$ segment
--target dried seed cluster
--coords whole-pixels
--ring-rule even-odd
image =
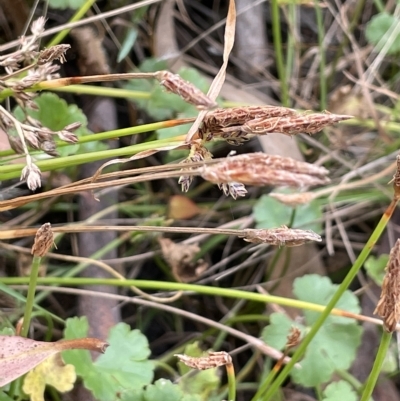
[[[302,187],[319,185],[329,183],[328,172],[325,168],[304,162],[297,161],[291,158],[274,155],[268,155],[261,152],[256,153],[239,155],[227,158],[223,161],[214,165],[204,167],[201,175],[206,180],[219,185],[236,186],[240,184],[245,185],[261,186],[268,185],[277,186]],[[233,195],[231,191],[227,191]]]
[[[245,229],[240,237],[244,239],[245,241],[258,244],[263,243],[272,245],[293,247],[302,245],[308,242],[314,241],[319,242],[322,240],[320,236],[311,230],[291,229],[285,226],[281,226],[283,227],[270,229]]]
[[[400,239],[398,239],[391,251],[388,263],[385,269],[386,273],[383,281],[380,299],[374,312],[382,318],[384,328],[387,332],[391,332],[395,331],[397,324],[400,319]]]
[[[191,83],[183,79],[178,75],[172,73],[168,71],[160,71],[155,73],[155,77],[160,83],[163,86],[170,92],[176,94],[182,98],[185,102],[195,105],[199,109],[211,109],[216,107],[217,103],[206,95]]]
[[[178,357],[181,362],[190,367],[200,370],[204,370],[221,366],[232,364],[232,358],[228,353],[224,351],[218,352],[209,352],[207,357],[193,357],[182,354],[175,354],[174,356]]]
[[[337,122],[352,118],[351,116],[343,115],[337,115],[326,112],[324,113],[301,113],[289,108],[274,106],[255,106],[251,107],[237,107],[226,109],[218,109],[211,111],[207,114],[199,131],[199,137],[205,141],[209,141],[216,138],[221,138],[234,145],[238,145],[256,135],[261,135],[274,132],[290,135],[295,135],[301,133],[306,133],[313,134],[320,131],[324,128]]]
[[[34,244],[31,250],[31,254],[38,257],[42,257],[45,256],[52,246],[54,242],[53,232],[50,223],[44,223],[38,230],[35,237]]]
[[[39,52],[39,40],[44,31],[45,19],[41,17],[32,23],[30,37],[21,36],[19,49],[9,54],[0,56],[0,66],[4,68],[6,74],[0,80],[0,90],[11,89],[15,100],[22,109],[38,109],[33,100],[36,93],[25,91],[40,82],[60,77],[56,73],[59,69],[59,65],[53,64],[54,60],[65,61],[65,53],[71,45],[57,45]],[[19,122],[4,108],[0,106],[0,127],[8,135],[10,146],[17,153],[26,155],[26,166],[22,172],[21,179],[27,179],[27,183],[30,189],[34,190],[41,185],[40,170],[33,162],[29,155],[27,146],[42,150],[53,157],[58,155],[54,138],[56,134],[60,139],[73,144],[78,140],[73,131],[80,127],[80,123],[75,123],[67,126],[55,133],[43,125],[37,120],[25,113],[24,122]],[[22,71],[27,71],[25,76],[21,75]]]

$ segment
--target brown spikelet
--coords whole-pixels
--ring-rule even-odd
[[[66,62],[65,54],[67,50],[71,48],[72,47],[68,44],[59,44],[61,45],[56,45],[51,47],[47,49],[42,50],[39,54],[39,55],[37,63],[38,65],[42,65],[46,63],[51,62],[55,60],[59,60],[61,64],[65,62]]]
[[[38,230],[35,237],[34,243],[31,250],[31,254],[38,257],[43,257],[49,251],[52,246],[54,242],[53,234],[50,223],[44,223]]]
[[[232,364],[232,357],[226,352],[222,351],[220,352],[209,352],[208,356],[204,357],[193,357],[182,354],[174,354],[174,356],[178,357],[180,361],[186,365],[195,369],[204,370],[221,366]]]
[[[326,112],[327,113],[297,114],[286,116],[287,117],[261,118],[255,119],[245,123],[241,128],[244,132],[252,134],[264,134],[274,132],[290,135],[302,133],[314,134],[320,131],[326,127],[335,123],[341,121],[353,118],[352,116],[331,114]]]
[[[395,199],[400,199],[400,154],[398,154],[396,159],[397,163],[397,166],[395,174],[393,178],[394,195]]]
[[[249,229],[243,230],[243,234],[239,236],[248,242],[257,243],[264,243],[272,245],[285,246],[291,247],[303,245],[304,243],[312,241],[320,242],[322,240],[320,236],[311,230],[291,229],[284,226],[283,227],[271,229]]]
[[[280,117],[295,114],[296,110],[283,107],[273,106],[251,106],[247,107],[235,107],[226,109],[220,108],[214,110],[207,113],[199,130],[199,137],[208,141],[214,138],[220,137],[224,139],[230,144],[237,145],[244,141],[249,139],[250,136],[241,130],[240,126],[251,120],[259,118],[265,119],[273,117]],[[232,131],[225,132],[223,129],[234,126],[238,128]]]
[[[198,162],[211,159],[212,155],[208,150],[208,149],[197,142],[193,142],[191,145],[190,153],[188,157],[181,162],[183,164],[189,163]],[[179,178],[178,182],[181,186],[183,192],[187,192],[194,177],[187,175],[183,175]],[[191,170],[189,169],[182,169],[182,173],[186,170]]]
[[[230,157],[221,162],[211,166],[205,166],[201,175],[206,180],[218,184],[229,183],[234,182],[246,185],[261,186],[267,185],[296,187],[313,186],[327,183],[329,180],[326,176],[328,172],[325,168],[311,164],[294,160],[290,158],[274,155],[268,155],[261,152],[246,154]]]
[[[300,343],[301,332],[299,328],[292,326],[289,333],[287,337],[286,348],[287,349],[295,347]]]
[[[391,332],[395,331],[397,324],[400,319],[400,239],[398,239],[391,250],[388,263],[385,269],[386,273],[383,281],[380,299],[374,312],[382,318],[384,328],[387,332]]]
[[[206,95],[191,83],[183,79],[178,75],[172,73],[168,71],[160,71],[155,74],[155,78],[159,80],[160,84],[166,88],[169,91],[179,96],[188,103],[195,105],[199,109],[210,109],[216,107],[217,103]]]

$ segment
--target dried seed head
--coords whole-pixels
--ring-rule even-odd
[[[209,141],[215,138],[221,138],[234,145],[238,145],[247,140],[252,136],[247,133],[243,132],[240,127],[248,121],[258,118],[266,118],[287,116],[296,113],[295,109],[273,106],[252,106],[248,107],[237,107],[225,109],[221,108],[216,109],[207,113],[199,130],[199,138]],[[232,131],[225,132],[224,129],[229,127],[237,127]]]
[[[199,109],[210,109],[216,107],[217,103],[211,99],[191,83],[183,79],[178,75],[172,73],[168,71],[160,71],[154,76],[159,80],[160,84],[164,86],[167,90],[181,97],[185,102],[195,105]]]
[[[204,357],[192,357],[182,354],[174,354],[174,356],[178,357],[180,361],[186,365],[195,369],[204,370],[221,366],[228,365],[232,364],[232,357],[226,352],[223,351],[219,352],[209,352],[208,356]]]
[[[31,29],[31,31],[34,36],[38,36],[42,33],[44,32],[44,28],[45,24],[46,21],[44,17],[39,17],[37,20],[33,21],[33,22],[30,29]]]
[[[201,176],[206,180],[218,184],[241,183],[245,185],[261,186],[268,185],[278,186],[301,187],[325,184],[330,180],[325,176],[328,172],[325,168],[302,162],[286,157],[265,154],[258,151],[258,153],[246,154],[230,157],[221,162],[211,166],[204,166]]]
[[[66,142],[71,143],[77,143],[78,141],[78,137],[73,133],[66,130],[62,130],[57,132],[56,133],[60,139]]]
[[[71,48],[72,47],[68,44],[59,44],[61,45],[56,45],[49,48],[41,51],[37,62],[38,65],[42,65],[51,62],[55,60],[59,60],[62,65],[66,61],[65,54],[67,50]]]
[[[195,163],[211,159],[213,155],[208,151],[209,150],[197,142],[193,142],[191,145],[190,153],[188,157],[181,162],[182,164],[191,163]],[[191,182],[192,184],[193,177],[188,175],[183,175],[179,178],[178,182],[181,186],[183,192],[187,192],[189,189]],[[182,169],[183,173],[186,170],[191,170],[190,168],[188,169]]]
[[[24,153],[24,149],[21,140],[17,137],[12,136],[14,135],[8,135],[8,140],[11,148],[18,154],[22,154]]]
[[[28,165],[24,167],[21,173],[21,176],[20,181],[25,180],[27,181],[27,185],[30,190],[35,191],[37,188],[41,186],[41,174],[40,170],[35,164],[31,163],[28,167]]]
[[[398,239],[395,244],[390,253],[388,264],[385,269],[386,273],[383,281],[380,299],[374,312],[382,318],[384,328],[387,332],[391,332],[395,331],[397,324],[400,319],[400,239]]]
[[[315,113],[311,114],[296,114],[283,117],[278,117],[263,119],[265,118],[260,118],[252,120],[244,124],[241,128],[244,132],[254,134],[264,134],[274,132],[290,135],[302,133],[314,134],[320,131],[326,127],[335,123],[341,121],[353,118],[352,116],[344,115],[338,115],[327,113]],[[236,129],[239,127],[234,127],[231,129]]]
[[[319,242],[322,240],[320,236],[311,230],[291,229],[284,226],[283,227],[271,229],[249,229],[243,230],[243,234],[239,236],[245,240],[245,241],[255,243],[263,243],[280,246],[284,245],[291,247],[302,245],[307,242],[314,241]]]
[[[301,332],[299,328],[292,326],[289,333],[287,337],[286,347],[287,349],[295,347],[300,343]]]
[[[295,207],[303,204],[308,203],[315,199],[316,195],[314,193],[310,192],[304,192],[302,193],[285,194],[281,193],[270,193],[269,196],[276,199],[280,202],[288,206]]]
[[[395,174],[393,178],[393,182],[394,192],[395,199],[400,199],[400,154],[398,154],[396,159],[397,163],[397,166]]]
[[[53,234],[50,223],[44,223],[38,230],[36,234],[33,246],[31,252],[32,255],[39,257],[43,257],[50,249],[54,242]]]
[[[237,199],[239,197],[244,197],[247,193],[245,186],[241,183],[233,182],[229,182],[231,183],[223,183],[218,185],[221,190],[223,191],[226,196],[230,195],[233,199]]]

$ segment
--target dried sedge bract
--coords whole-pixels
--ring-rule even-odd
[[[220,352],[209,352],[208,356],[202,357],[193,357],[182,354],[174,354],[174,356],[178,357],[181,362],[190,367],[200,370],[204,370],[221,366],[232,364],[232,357],[226,352],[222,351]]]
[[[38,230],[35,237],[34,244],[31,250],[31,254],[38,257],[42,257],[45,256],[52,246],[54,242],[53,232],[50,223],[44,223]]]
[[[197,163],[206,160],[212,159],[212,154],[208,151],[209,150],[197,142],[193,142],[191,145],[190,153],[188,157],[181,162],[182,164],[191,163]],[[179,178],[178,182],[181,186],[182,192],[187,192],[193,180],[193,177],[189,175],[183,175]],[[189,168],[187,169],[182,169],[182,173],[186,170],[192,170]]]
[[[198,279],[204,271],[208,268],[208,264],[202,259],[196,259],[196,257],[200,251],[200,247],[196,244],[178,244],[167,238],[160,238],[158,241],[161,247],[163,257],[168,263],[171,268],[173,274],[177,281],[186,283]]]
[[[66,61],[65,54],[67,50],[71,48],[72,47],[68,44],[59,44],[43,50],[39,53],[39,56],[37,62],[38,65],[42,65],[51,62],[55,60],[59,60],[62,65]]]
[[[397,155],[396,162],[397,160],[397,166],[395,174],[393,178],[393,182],[394,192],[395,199],[400,199],[400,155]]]
[[[387,332],[391,332],[395,331],[397,324],[400,319],[400,239],[398,239],[391,250],[388,263],[385,269],[386,273],[383,281],[380,299],[374,312],[382,318],[384,328]]]
[[[287,349],[295,347],[300,343],[301,332],[299,328],[292,326],[289,333],[287,337],[286,347]]]
[[[320,236],[311,230],[292,229],[284,226],[283,227],[271,229],[245,229],[239,237],[243,238],[245,241],[258,244],[263,243],[272,245],[293,247],[302,245],[308,242],[318,242],[322,241]]]
[[[160,71],[155,73],[155,77],[160,83],[164,87],[170,92],[176,94],[182,98],[186,102],[196,106],[199,109],[211,109],[216,107],[217,103],[206,95],[191,83],[183,79],[178,75],[172,73],[168,71]]]

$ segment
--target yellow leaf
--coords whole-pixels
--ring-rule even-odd
[[[44,401],[44,393],[46,385],[50,385],[52,386],[62,393],[68,391],[72,390],[76,378],[75,367],[69,364],[66,365],[63,361],[61,356],[59,353],[52,355],[29,372],[24,379],[23,390],[26,394],[30,396],[31,401]]]

